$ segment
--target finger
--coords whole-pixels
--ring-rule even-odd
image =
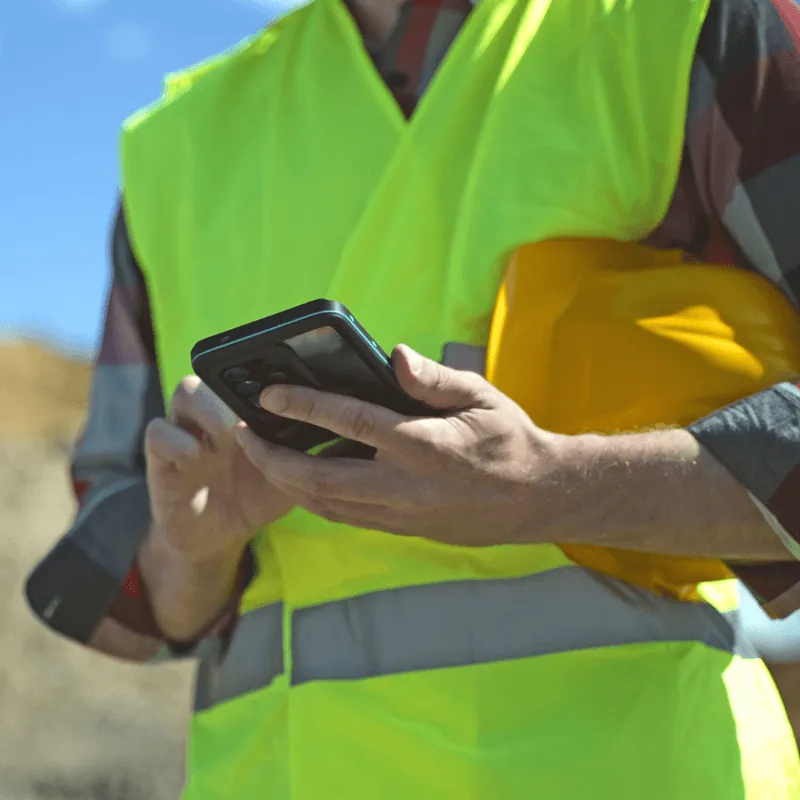
[[[232,433],[239,420],[236,414],[196,376],[186,376],[180,383],[172,398],[169,417],[171,422],[193,433],[200,439],[204,433],[214,439],[219,439]]]
[[[260,439],[249,428],[238,428],[235,434],[246,456],[263,475],[280,489],[288,493],[299,491],[311,497],[373,503],[385,505],[405,505],[403,496],[414,496],[393,466],[360,459],[344,458],[323,459],[278,446]]]
[[[313,496],[296,489],[291,495],[291,500],[296,507],[300,507],[313,514],[334,523],[348,525],[353,527],[395,534],[405,534],[412,528],[407,510],[367,503],[351,501],[335,500]]]
[[[476,373],[465,370],[457,370],[444,366],[424,357],[405,345],[400,345],[393,351],[393,363],[398,380],[402,388],[412,397],[436,409],[457,411],[475,407],[486,407],[492,386]]]
[[[398,428],[409,419],[388,409],[351,397],[319,391],[304,386],[284,386],[267,387],[260,396],[261,405],[266,410],[283,417],[315,425],[328,430],[345,439],[349,439],[371,447],[395,449],[402,448],[404,435]]]
[[[180,464],[195,459],[200,455],[201,447],[197,439],[189,433],[163,419],[159,418],[151,421],[145,431],[145,447],[147,454],[170,464]]]

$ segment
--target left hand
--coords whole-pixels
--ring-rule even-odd
[[[265,442],[243,426],[236,432],[244,451],[257,468],[296,505],[328,520],[400,535],[420,536],[460,545],[478,546],[531,541],[531,530],[538,531],[537,540],[546,541],[563,500],[563,474],[570,437],[560,436],[538,429],[521,408],[477,374],[447,368],[400,345],[392,355],[399,383],[408,394],[436,409],[451,412],[439,417],[408,417],[357,399],[296,386],[269,387],[261,395],[262,406],[271,413],[323,427],[343,437],[377,449],[374,460],[314,457]]]

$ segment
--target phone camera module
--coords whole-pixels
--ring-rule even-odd
[[[249,376],[248,370],[240,366],[236,366],[228,369],[224,372],[224,379],[234,382],[240,382],[245,381]]]
[[[243,395],[252,395],[258,393],[262,387],[257,381],[244,381],[237,386],[237,392]]]

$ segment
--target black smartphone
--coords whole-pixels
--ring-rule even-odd
[[[263,410],[259,403],[260,392],[271,384],[295,384],[355,397],[411,416],[432,415],[432,410],[407,395],[398,384],[389,357],[359,323],[346,307],[337,302],[319,299],[206,338],[196,343],[191,352],[191,362],[195,372],[259,437],[303,452],[338,438],[335,434],[315,426],[288,420]]]

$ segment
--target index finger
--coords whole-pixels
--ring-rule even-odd
[[[261,405],[265,410],[286,418],[318,426],[331,431],[337,435],[378,449],[385,448],[391,450],[402,449],[404,440],[408,440],[408,433],[402,430],[403,423],[408,423],[410,418],[374,404],[351,397],[321,391],[303,386],[282,385],[265,388],[260,397]]]
[[[232,436],[234,428],[238,422],[238,417],[208,386],[195,376],[186,376],[180,383],[173,396],[170,404],[169,419],[173,424],[186,430],[199,439],[206,437],[221,439]]]

